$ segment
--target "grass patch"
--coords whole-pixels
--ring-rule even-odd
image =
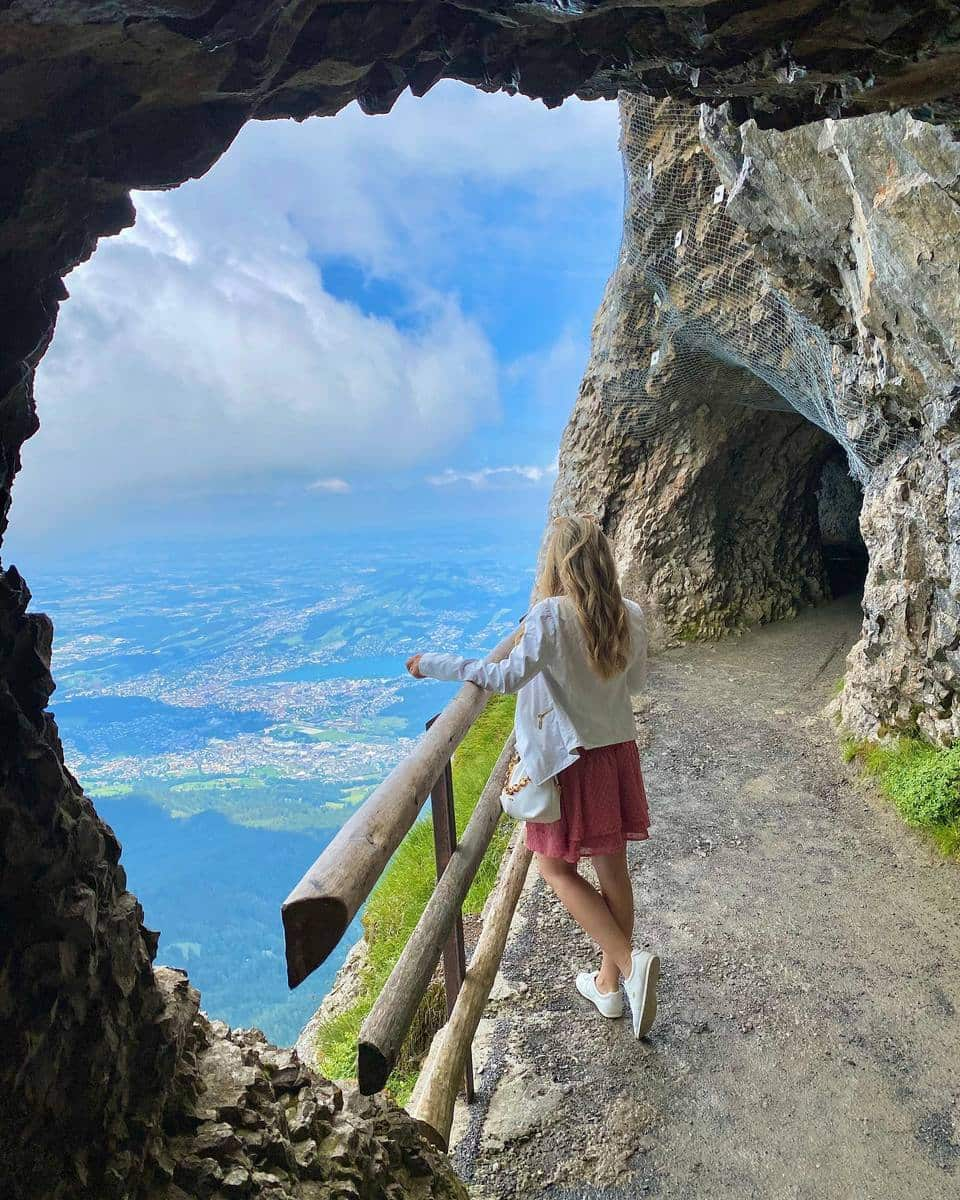
[[[841,755],[842,759],[845,763],[849,763],[853,761],[869,743],[862,743],[850,738],[844,738],[841,743]]]
[[[419,820],[405,837],[368,900],[363,918],[367,955],[362,981],[363,993],[351,1007],[319,1028],[317,1037],[318,1059],[321,1070],[332,1079],[353,1078],[356,1074],[356,1047],[359,1030],[428,902],[436,883],[432,819]],[[453,756],[452,763],[457,830],[461,834],[473,812],[487,778],[513,726],[515,697],[494,695]],[[442,985],[434,982],[424,997],[396,1068],[386,1087],[401,1105],[411,1093],[421,1061],[433,1035],[446,1018]],[[500,821],[462,908],[465,913],[479,914],[493,886],[514,825],[505,815]]]
[[[887,743],[845,741],[842,752],[845,761],[859,760],[865,772],[876,780],[881,790],[892,802],[907,824],[926,833],[946,856],[960,856],[960,742],[946,749],[934,747],[914,737],[903,737]]]

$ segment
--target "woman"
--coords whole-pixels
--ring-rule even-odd
[[[525,617],[510,655],[499,663],[431,652],[413,655],[405,665],[415,677],[470,681],[485,689],[503,693],[518,692],[515,741],[525,772],[536,785],[555,776],[560,791],[561,819],[550,823],[527,822],[525,836],[543,877],[571,915],[602,950],[600,969],[578,974],[575,987],[606,1017],[619,1017],[623,1010],[620,983],[622,977],[638,1038],[646,1034],[655,1019],[659,957],[632,946],[634,915],[633,894],[626,863],[626,841],[647,839],[649,819],[637,747],[631,693],[639,689],[645,674],[647,638],[643,609],[622,597],[609,544],[599,526],[587,517],[560,517],[552,523],[534,605]],[[577,873],[579,858],[590,856],[600,885],[599,891]]]

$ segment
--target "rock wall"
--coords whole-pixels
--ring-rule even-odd
[[[660,369],[659,396],[669,398],[670,413],[651,431],[636,417],[642,390],[630,377],[647,378],[656,312],[649,284],[637,266],[663,242],[665,222],[675,221],[679,194],[700,252],[672,276],[670,295],[681,311],[700,313],[713,304],[712,327],[732,346],[752,336],[743,305],[764,289],[775,288],[827,336],[845,396],[858,398],[846,426],[876,429],[860,525],[869,558],[862,637],[850,656],[842,702],[843,722],[858,737],[917,730],[932,741],[948,742],[960,735],[960,492],[960,283],[960,146],[949,128],[919,122],[906,113],[819,122],[788,131],[760,130],[753,121],[737,125],[728,109],[671,119],[669,139],[660,126],[641,150],[629,143],[635,108],[652,102],[624,97],[627,161],[655,163],[644,223],[624,230],[635,255],[612,277],[596,322],[591,360],[563,445],[552,511],[586,507],[599,515],[612,535],[627,585],[657,603],[674,634],[716,634],[749,622],[782,616],[825,595],[822,546],[837,539],[821,527],[814,494],[823,492],[824,467],[837,445],[800,417],[772,411],[766,385],[707,349],[681,349]],[[720,246],[701,236],[717,182],[726,186],[726,212],[738,225]],[[736,271],[749,280],[749,288],[712,287],[717,274]]]
[[[30,593],[13,567],[0,577],[0,870],[0,1010],[6,1035],[0,1040],[0,1178],[22,1196],[72,1196],[95,1184],[99,1196],[119,1196],[144,1165],[172,1082],[179,1035],[169,1027],[164,997],[150,969],[157,938],[142,926],[142,909],[125,887],[119,844],[65,768],[55,722],[45,708],[54,685],[49,673],[52,628],[47,617],[26,614]]]
[[[726,182],[742,181],[730,208],[792,295],[844,351],[850,385],[860,384],[891,427],[913,433],[916,442],[906,454],[890,453],[873,473],[866,491],[861,525],[869,556],[862,637],[850,656],[842,705],[843,723],[860,737],[916,728],[929,739],[946,743],[960,736],[960,421],[960,145],[951,129],[923,123],[903,112],[842,121],[827,120],[771,137],[748,122],[738,129],[716,117],[705,124],[704,141]]]
[[[652,348],[664,345],[655,333],[661,320],[643,264],[672,242],[679,221],[709,245],[701,214],[711,210],[718,175],[699,138],[696,110],[624,97],[625,160],[653,164],[650,178],[628,178],[628,189],[645,191],[643,206],[628,205],[620,267],[610,280],[595,322],[592,353],[570,423],[563,436],[551,512],[588,511],[599,517],[611,538],[626,588],[659,609],[667,625],[678,637],[715,636],[759,621],[783,618],[827,595],[827,587],[818,534],[816,486],[834,445],[822,431],[788,409],[764,382],[733,364],[675,339],[658,367],[655,397],[644,394]],[[757,270],[745,231],[731,227],[723,243],[703,253],[689,253],[672,274],[670,293],[682,307],[684,295],[699,302],[722,253],[724,271],[746,261]],[[643,125],[649,144],[638,154],[628,137]],[[638,111],[652,109],[651,122],[633,121]],[[749,406],[716,399],[732,395],[749,402]]]

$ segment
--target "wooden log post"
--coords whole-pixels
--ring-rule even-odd
[[[514,747],[512,732],[505,744],[476,805],[467,826],[418,922],[373,1007],[362,1025],[358,1041],[358,1085],[362,1094],[372,1094],[382,1089],[394,1067],[419,1005],[429,985],[442,949],[455,925],[465,898],[502,813],[500,797]]]
[[[345,824],[282,904],[288,982],[290,989],[297,986],[326,959],[339,941],[417,816],[440,773],[491,695],[470,682],[461,688],[407,758],[395,768]],[[507,656],[515,640],[512,633],[489,656],[495,661]]]
[[[433,1139],[445,1149],[448,1145],[456,1098],[463,1075],[465,1062],[502,958],[510,925],[524,882],[532,855],[526,848],[522,830],[518,830],[515,843],[505,869],[501,875],[461,989],[450,1018],[434,1038],[407,1108],[410,1114],[436,1135]]]
[[[431,793],[431,811],[433,826],[437,882],[439,881],[457,845],[456,811],[452,767],[452,762],[448,762]],[[457,915],[452,932],[442,950],[443,975],[447,1018],[449,1016],[463,980],[466,967],[464,929],[461,910]],[[465,1086],[468,1102],[474,1098],[472,1060],[468,1059],[465,1072]]]

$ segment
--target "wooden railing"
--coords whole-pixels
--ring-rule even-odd
[[[510,734],[458,844],[454,823],[450,758],[490,698],[491,694],[467,682],[429,726],[411,754],[399,764],[355,812],[293,890],[282,906],[289,987],[297,987],[337,946],[430,794],[432,798],[438,881],[422,915],[360,1031],[358,1042],[358,1085],[366,1095],[382,1089],[394,1067],[417,1010],[443,952],[448,1019],[432,1045],[408,1108],[439,1144],[446,1146],[460,1082],[466,1077],[467,1099],[473,1098],[469,1051],[503,952],[507,932],[531,857],[521,839],[517,840],[491,901],[481,937],[465,972],[461,907],[501,816],[500,796],[515,742]],[[494,659],[505,657],[514,642],[512,634],[490,655]]]

